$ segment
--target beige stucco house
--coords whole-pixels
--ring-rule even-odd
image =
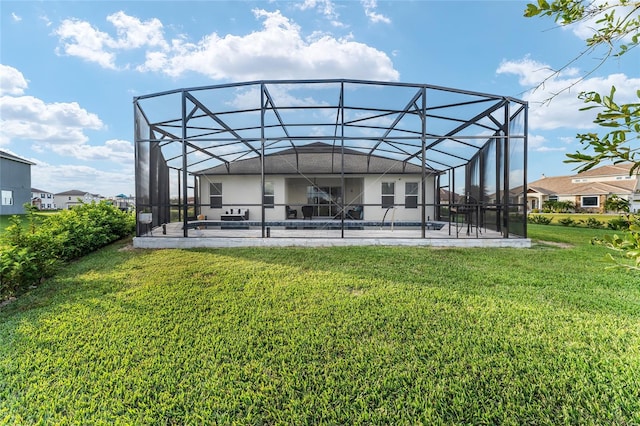
[[[544,202],[548,200],[567,201],[573,202],[577,210],[598,213],[604,213],[604,205],[607,198],[614,195],[629,201],[631,212],[640,212],[640,180],[637,174],[629,174],[633,163],[624,163],[613,165],[606,165],[573,175],[553,177],[545,177],[529,183],[527,193],[527,202],[529,211],[541,208]]]
[[[302,206],[315,218],[335,218],[354,209],[362,211],[360,219],[379,221],[391,213],[396,221],[419,221],[421,217],[422,190],[421,186],[422,168],[417,165],[379,156],[369,155],[345,148],[343,161],[340,148],[321,142],[317,142],[265,156],[265,221],[278,221],[287,219],[287,207],[297,212],[297,218],[303,218]],[[197,173],[201,207],[200,213],[211,220],[220,220],[221,216],[233,209],[249,210],[249,219],[258,220],[261,216],[261,161],[258,157],[233,162],[228,166],[220,165]],[[435,171],[429,169],[425,183],[425,196],[428,206],[426,215],[433,218],[435,214]]]

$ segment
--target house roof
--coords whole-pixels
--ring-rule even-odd
[[[341,174],[342,152],[341,147],[319,142],[309,144],[285,150],[264,156],[265,174]],[[344,174],[420,174],[422,170],[421,166],[399,160],[363,153],[353,149],[344,148]],[[261,173],[261,165],[260,156],[247,159],[239,160],[229,163],[228,168],[224,165],[220,165],[194,173],[200,175],[252,175]],[[428,168],[426,173],[434,173],[435,171]]]
[[[596,168],[591,169],[587,171],[579,173],[574,176],[585,177],[594,177],[617,176],[628,176],[633,163],[619,163],[621,164],[607,165]]]
[[[102,197],[98,194],[95,194],[89,193],[85,191],[75,190],[70,190],[63,192],[54,194],[54,195],[59,196],[84,196],[88,194],[93,197]]]
[[[3,158],[14,161],[19,162],[30,165],[34,165],[36,164],[32,162],[14,155],[9,153],[5,151],[0,150],[0,158]]]
[[[37,188],[33,188],[32,186],[31,191],[31,192],[36,193],[51,193],[48,191],[42,190]]]
[[[606,181],[575,182],[575,179],[625,176],[629,176],[629,171],[632,165],[631,163],[626,163],[617,165],[608,165],[573,175],[552,177],[546,177],[529,183],[528,190],[537,192],[546,195],[596,195],[619,194],[627,194],[633,192],[637,186],[638,180],[637,176],[631,179]]]

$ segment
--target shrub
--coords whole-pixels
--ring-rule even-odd
[[[548,225],[550,224],[553,218],[540,215],[529,215],[527,219],[529,223],[537,224]]]
[[[628,216],[626,217],[621,215],[619,217],[612,219],[607,222],[607,228],[614,230],[628,230],[630,225],[630,222]]]
[[[604,223],[592,217],[591,217],[586,220],[580,220],[580,223],[583,223],[587,228],[600,229],[604,227]]]
[[[124,212],[105,202],[81,205],[48,217],[38,226],[34,213],[35,209],[25,206],[29,227],[23,227],[19,218],[15,216],[10,219],[11,224],[6,230],[0,241],[0,300],[38,283],[54,274],[57,266],[62,262],[78,258],[112,242],[132,234],[135,228],[135,218],[132,214]]]
[[[573,218],[569,217],[565,217],[558,220],[559,223],[564,226],[576,226],[577,224],[575,220]]]

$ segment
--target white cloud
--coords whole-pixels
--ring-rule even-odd
[[[76,56],[91,62],[95,62],[104,68],[115,69],[115,54],[105,50],[112,41],[111,37],[106,33],[100,31],[92,27],[90,23],[74,19],[66,19],[54,32],[59,38],[64,53],[70,56]],[[60,46],[56,51],[60,54]]]
[[[18,15],[14,12],[13,13],[12,11],[11,16],[14,22],[20,22],[22,21],[22,17]]]
[[[148,54],[146,63],[139,70],[164,72],[172,76],[178,76],[188,72],[202,73],[213,79],[246,80],[278,78],[322,78],[335,77],[389,80],[395,81],[400,77],[390,59],[385,53],[362,43],[354,42],[349,38],[337,39],[328,35],[320,36],[314,32],[312,41],[302,36],[300,27],[277,11],[271,12],[255,9],[254,13],[257,19],[263,19],[263,29],[243,36],[229,35],[221,37],[214,32],[196,43],[188,43],[182,40],[173,40],[171,52],[156,52]]]
[[[47,152],[51,151],[57,154],[85,161],[111,161],[124,164],[129,163],[133,164],[134,156],[134,148],[132,142],[121,140],[107,140],[104,145],[96,146],[85,144],[51,144],[47,143],[34,145],[33,149],[40,152]]]
[[[129,194],[133,193],[134,172],[133,163],[125,165],[118,169],[106,171],[83,165],[66,164],[54,165],[33,158],[29,160],[35,163],[31,168],[32,186],[44,190],[56,193],[74,189],[102,195],[107,197],[122,193]]]
[[[377,7],[377,0],[362,0],[361,2],[363,6],[365,14],[369,19],[373,23],[384,23],[389,24],[391,23],[391,19],[381,14],[376,11]]]
[[[126,15],[124,12],[120,11],[107,17],[107,21],[113,24],[117,31],[118,38],[110,42],[110,47],[125,49],[130,49],[139,48],[145,46],[168,48],[167,42],[165,41],[163,33],[163,26],[161,22],[155,18],[145,22],[141,21],[137,18]]]
[[[27,80],[26,80],[21,72],[13,67],[0,64],[0,96],[5,95],[22,95],[28,86]]]
[[[156,18],[143,22],[120,11],[105,18],[116,28],[117,37],[113,37],[107,33],[94,28],[89,22],[73,19],[66,19],[53,33],[58,36],[61,46],[57,48],[58,53],[61,51],[70,56],[79,57],[90,62],[94,62],[107,69],[116,69],[116,52],[120,50],[126,50],[144,47],[158,47],[162,49],[167,49],[168,45],[164,38],[162,23]]]
[[[315,9],[316,10],[329,20],[334,27],[342,27],[346,26],[339,20],[339,15],[336,10],[334,2],[330,0],[305,0],[295,6],[301,10]]]
[[[87,129],[99,130],[104,127],[97,115],[88,112],[76,103],[54,103],[48,104],[32,96],[21,96],[17,97],[3,96],[0,100],[0,120],[1,126],[0,141],[5,144],[15,139],[19,139],[65,145],[84,144],[88,139],[84,132]]]
[[[262,23],[262,28],[245,35],[229,34],[222,36],[212,32],[196,42],[192,42],[182,35],[168,41],[164,39],[162,23],[156,18],[143,22],[120,11],[106,18],[117,30],[116,38],[93,27],[90,23],[74,19],[65,20],[55,32],[60,42],[59,51],[88,60],[108,69],[118,69],[117,54],[126,49],[145,49],[145,62],[134,67],[141,72],[160,72],[176,78],[190,72],[202,74],[216,80],[239,80],[302,78],[349,78],[397,81],[400,75],[387,54],[368,45],[354,41],[352,35],[340,39],[326,33],[314,32],[305,38],[300,26],[285,16],[280,11],[270,12],[260,9],[253,9],[254,17]],[[332,1],[306,0],[299,8],[322,7],[325,15],[336,14]]]
[[[595,8],[603,6],[606,6],[601,12],[588,19],[586,19],[574,24],[568,25],[567,28],[571,29],[574,34],[581,39],[585,40],[591,37],[595,34],[595,29],[600,27],[603,25],[598,23],[599,20],[604,19],[605,14],[613,14],[618,19],[633,13],[637,15],[636,6],[632,2],[627,6],[607,6],[609,2],[608,0],[594,0],[589,6]],[[629,33],[625,40],[628,42],[631,38],[633,34]]]
[[[601,93],[609,93],[611,86],[617,86],[616,101],[620,103],[633,102],[635,93],[640,84],[640,78],[632,78],[622,74],[614,74],[604,77],[589,77],[581,80],[579,70],[571,69],[554,76],[549,65],[532,60],[527,57],[521,60],[502,62],[496,72],[500,74],[512,74],[519,77],[519,83],[523,88],[524,93],[523,99],[529,102],[529,126],[531,130],[548,130],[561,128],[582,129],[589,129],[597,127],[593,124],[594,115],[592,111],[578,111],[586,105],[576,97],[581,91],[595,91]],[[571,85],[571,90],[565,90]]]

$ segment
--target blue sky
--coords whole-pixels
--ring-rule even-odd
[[[558,29],[550,19],[522,17],[527,1],[342,1],[320,0],[284,1],[0,1],[0,148],[32,161],[32,187],[54,192],[76,189],[108,196],[134,193],[133,97],[173,89],[238,81],[286,78],[350,78],[422,83],[515,97],[529,101],[529,181],[536,180],[542,175],[572,174],[574,166],[562,163],[566,155],[580,148],[575,133],[593,130],[593,112],[578,112],[582,104],[576,97],[581,90],[607,92],[612,84],[617,85],[619,101],[631,101],[640,84],[640,51],[636,50],[618,59],[611,59],[570,90],[561,93],[548,104],[541,102],[595,68],[602,51],[574,62],[568,70],[548,80],[542,89],[531,91],[554,69],[559,69],[583,50],[587,25]]]

